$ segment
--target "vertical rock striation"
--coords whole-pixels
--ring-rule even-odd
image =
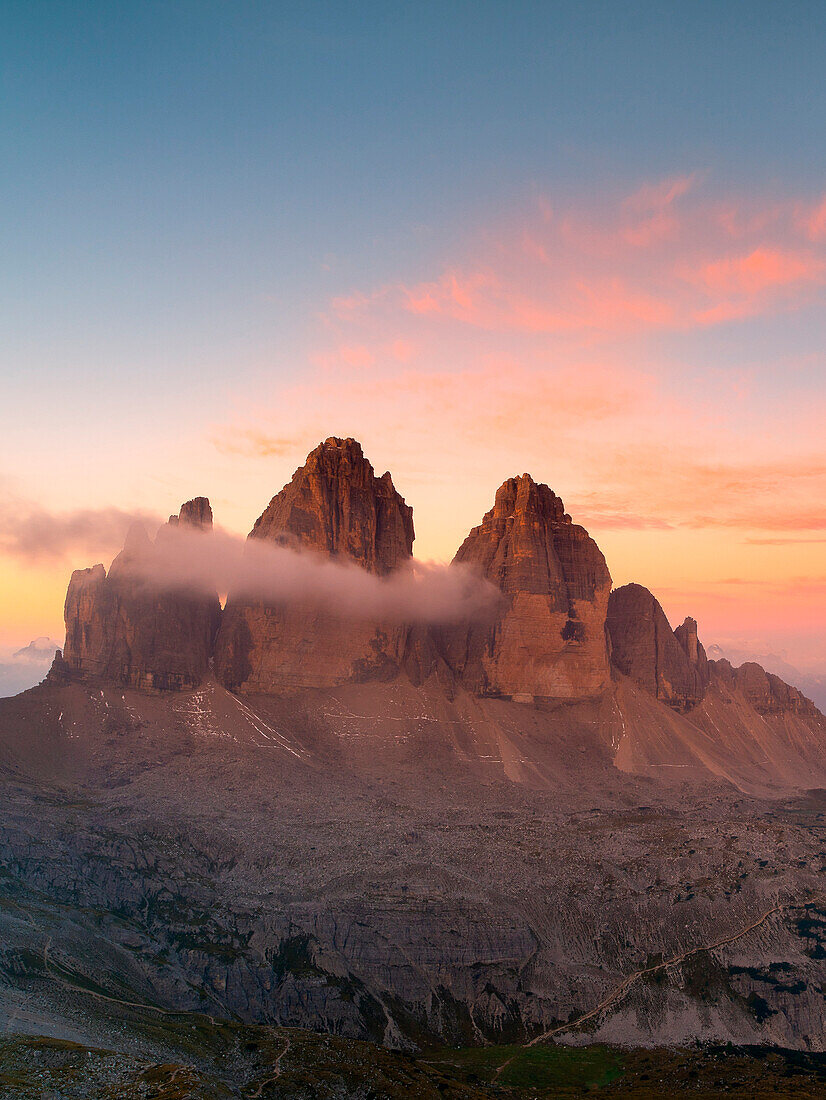
[[[230,595],[216,646],[215,666],[218,677],[230,690],[271,693],[310,687],[326,687],[352,680],[390,677],[397,672],[403,659],[406,630],[402,626],[359,619],[346,620],[316,604],[275,605]],[[378,576],[386,576],[411,561],[414,536],[412,510],[394,488],[390,473],[377,478],[358,441],[331,437],[317,447],[256,522],[249,538],[272,541],[296,550],[350,562]]]
[[[678,710],[687,710],[701,701],[709,682],[709,666],[704,649],[698,640],[696,620],[689,618],[673,632],[662,608],[650,591],[640,585],[631,583],[613,591],[609,599],[607,622],[611,643],[611,659],[616,668],[665,703]]]
[[[115,558],[107,574],[102,564],[72,573],[65,603],[66,638],[61,667],[63,673],[82,680],[98,679],[143,689],[181,690],[199,685],[207,671],[220,615],[219,598],[194,592],[160,590],[151,584],[140,564],[152,555],[153,544],[142,527],[136,525],[129,533],[123,551]],[[207,498],[196,498],[183,505],[179,515],[171,517],[168,526],[187,525],[206,532],[212,529],[212,512]],[[167,528],[161,528],[157,538],[163,539]]]
[[[611,581],[603,555],[584,529],[572,523],[560,499],[547,487],[526,474],[507,480],[497,491],[493,507],[470,533],[453,560],[475,568],[505,594],[502,608],[493,624],[481,623],[439,632],[439,647],[445,660],[470,690],[483,694],[499,694],[527,701],[536,697],[574,699],[596,695],[607,686],[610,676],[604,624]]]

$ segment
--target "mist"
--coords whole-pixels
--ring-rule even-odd
[[[0,552],[32,563],[64,560],[73,554],[99,554],[113,551],[122,545],[131,526],[140,523],[150,528],[158,525],[160,518],[148,512],[124,510],[112,507],[96,509],[81,509],[64,512],[52,512],[32,503],[14,500],[0,500]]]
[[[128,575],[159,590],[229,594],[230,598],[259,600],[278,605],[313,604],[348,618],[441,624],[486,617],[494,613],[502,598],[499,590],[467,566],[413,560],[386,577],[378,576],[345,559],[331,559],[310,550],[300,550],[255,539],[244,539],[220,529],[206,532],[182,525],[162,528],[154,543],[133,532],[117,565],[117,576]]]

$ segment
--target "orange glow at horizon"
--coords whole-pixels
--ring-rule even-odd
[[[569,209],[542,196],[528,209],[481,229],[462,255],[448,257],[426,277],[345,291],[332,298],[290,384],[268,382],[263,362],[255,385],[225,401],[226,415],[163,444],[143,481],[142,506],[171,510],[198,492],[211,496],[217,522],[244,533],[318,440],[334,434],[358,437],[379,474],[390,468],[397,488],[414,508],[418,557],[450,560],[470,528],[479,523],[504,478],[526,471],[550,485],[601,546],[616,584],[635,580],[654,591],[675,621],[691,613],[705,642],[740,631],[801,639],[797,660],[826,652],[826,538],[825,359],[817,352],[765,352],[732,366],[706,361],[706,345],[684,343],[729,325],[733,344],[749,336],[752,325],[799,317],[826,294],[826,198],[766,202],[707,199],[697,174],[647,184],[611,203]],[[76,561],[35,569],[2,558],[0,580],[11,597],[1,629],[18,643],[59,629],[65,581]],[[118,469],[98,474],[111,495],[119,489]]]

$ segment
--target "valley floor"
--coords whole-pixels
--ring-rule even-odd
[[[185,1059],[152,1061],[111,1050],[90,1048],[66,1041],[34,1036],[0,1037],[0,1097],[9,1100],[281,1100],[539,1100],[570,1100],[585,1096],[646,1100],[684,1096],[693,1100],[710,1100],[724,1095],[735,1100],[775,1100],[779,1097],[812,1100],[826,1096],[826,1056],[763,1048],[714,1048],[637,1050],[600,1045],[575,1047],[562,1046],[447,1048],[413,1056],[389,1051],[368,1043],[294,1029],[250,1027],[180,1017],[165,1043],[182,1051]]]

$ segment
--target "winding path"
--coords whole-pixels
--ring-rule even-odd
[[[249,1094],[252,1100],[261,1096],[264,1089],[267,1085],[274,1082],[281,1075],[281,1061],[291,1047],[291,1041],[289,1036],[285,1036],[285,1045],[278,1055],[273,1064],[274,1073],[262,1080],[255,1092]]]
[[[193,1010],[174,1010],[143,1002],[135,1002],[129,1001],[93,990],[68,980],[62,973],[55,971],[54,965],[50,963],[49,950],[51,943],[51,935],[47,935],[43,951],[43,961],[46,974],[55,981],[68,989],[108,1002],[132,1008],[136,1008],[169,1016],[200,1016],[208,1019],[214,1028],[220,1026],[215,1017],[206,1012]]]
[[[737,942],[754,931],[776,914],[805,907],[810,905],[823,903],[824,898],[813,898],[807,902],[794,902],[780,903],[767,910],[751,923],[731,935],[683,951],[655,965],[637,970],[627,976],[593,1008],[566,1023],[546,1030],[524,1044],[523,1049],[532,1047],[600,1016],[603,1012],[619,1003],[634,984],[643,977],[678,966],[693,956]],[[496,1080],[503,1072],[520,1054],[516,1053],[499,1066],[495,1075]]]

